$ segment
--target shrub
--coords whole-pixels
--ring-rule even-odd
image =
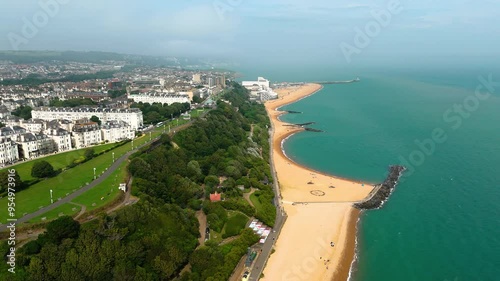
[[[53,167],[49,162],[42,160],[43,161],[35,162],[33,166],[31,171],[31,175],[36,178],[45,178],[54,176],[56,173]]]

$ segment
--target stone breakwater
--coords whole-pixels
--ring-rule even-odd
[[[373,194],[365,201],[360,203],[355,203],[354,207],[358,209],[363,210],[379,209],[388,199],[406,168],[405,167],[396,165],[397,166],[390,166],[389,170],[389,174],[383,183],[379,187],[375,189]]]

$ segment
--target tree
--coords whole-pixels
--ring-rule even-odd
[[[84,152],[84,156],[87,161],[95,157],[95,152],[93,148],[87,148]]]
[[[9,174],[8,170],[4,170],[0,172],[0,193],[7,191],[8,187],[9,179]],[[24,185],[20,178],[19,174],[15,170],[13,176],[10,176],[10,177],[14,179],[9,182],[14,183],[15,183],[15,190],[18,191],[23,187],[24,187]]]
[[[202,175],[202,172],[199,163],[195,160],[191,160],[187,165],[187,170],[188,176],[194,180],[198,180]]]
[[[37,162],[33,165],[31,172],[31,176],[38,178],[46,178],[54,176],[56,174],[54,169],[52,165],[48,162],[44,160]]]
[[[93,115],[90,119],[90,121],[98,123],[99,127],[100,126],[102,122],[101,121],[97,116]]]
[[[205,176],[204,182],[207,187],[212,188],[218,186],[220,181],[218,177],[214,175],[210,175],[206,177]]]
[[[13,111],[12,114],[19,117],[24,118],[22,119],[27,120],[31,118],[32,117],[31,113],[32,109],[30,106],[20,106],[20,107]]]

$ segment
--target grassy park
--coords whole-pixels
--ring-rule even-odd
[[[223,229],[222,234],[222,238],[226,238],[234,236],[239,235],[241,231],[245,228],[247,222],[248,222],[249,218],[245,215],[239,212],[230,212],[230,215]]]
[[[127,163],[126,161],[121,164],[119,168],[115,170],[112,174],[101,183],[93,188],[87,192],[81,195],[72,201],[78,204],[86,206],[86,210],[89,211],[99,208],[106,205],[110,203],[122,192],[118,188],[120,183],[125,183],[127,175]]]
[[[86,211],[90,211],[106,205],[112,202],[120,193],[118,189],[119,184],[125,182],[127,175],[127,162],[123,162],[118,169],[113,172],[107,179],[87,192],[81,195],[72,201],[73,202],[86,207]],[[29,223],[37,223],[42,221],[42,218],[46,218],[43,221],[49,221],[57,218],[61,214],[73,216],[79,213],[82,208],[76,204],[67,203],[59,207],[29,221]]]
[[[94,169],[95,167],[97,177],[103,173],[111,166],[113,159],[113,153],[116,160],[131,150],[133,144],[129,143],[119,147],[92,159],[75,167],[62,172],[57,177],[46,179],[29,187],[28,189],[16,193],[16,217],[19,218],[25,214],[30,213],[50,204],[50,190],[53,189],[53,199],[57,200],[66,196],[80,188],[92,182],[94,175]],[[139,146],[149,141],[149,136],[145,135],[134,140],[134,147]],[[0,222],[5,224],[7,217],[7,208],[0,208]],[[155,131],[150,135],[153,139],[162,133],[159,131]],[[7,207],[7,197],[0,199],[0,203]]]
[[[14,165],[0,170],[1,171],[8,169],[15,169],[18,173],[22,181],[29,181],[34,179],[31,175],[31,169],[34,163],[43,159],[48,162],[53,166],[55,170],[61,169],[68,166],[76,160],[84,158],[85,147],[84,149],[74,150],[66,152],[43,157],[31,160]],[[96,154],[111,148],[118,144],[116,143],[100,145],[93,147]]]
[[[263,210],[263,208],[259,198],[258,197],[255,193],[254,193],[250,195],[250,199],[256,210],[257,213],[259,210]]]

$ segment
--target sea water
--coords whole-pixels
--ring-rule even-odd
[[[310,127],[324,130],[324,133],[303,132],[292,136],[284,145],[287,155],[299,163],[320,171],[348,178],[376,183],[383,181],[391,164],[407,165],[409,169],[383,209],[364,212],[358,225],[358,259],[351,279],[357,281],[448,280],[453,281],[500,280],[500,84],[490,97],[486,97],[487,87],[482,86],[480,100],[474,91],[487,80],[490,73],[471,70],[435,71],[381,72],[360,76],[361,82],[349,84],[325,85],[323,90],[314,95],[283,108],[303,113],[283,115],[282,120],[293,123],[317,122]],[[309,76],[308,81],[324,80],[325,76],[317,79]],[[500,75],[493,74],[492,80],[500,81]]]

